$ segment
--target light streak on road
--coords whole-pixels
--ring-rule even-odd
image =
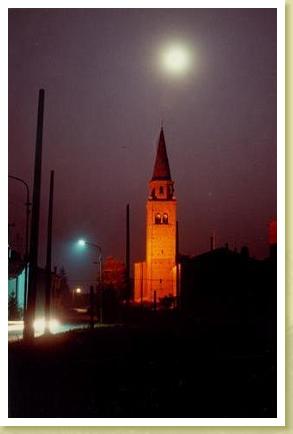
[[[8,338],[9,342],[17,341],[22,340],[23,336],[23,321],[9,321],[8,326]],[[75,324],[73,323],[64,323],[56,322],[54,326],[51,331],[52,334],[57,334],[67,332],[71,330],[82,329],[88,328],[90,324],[86,323]],[[35,332],[35,337],[41,336],[44,332],[44,328],[40,327]]]

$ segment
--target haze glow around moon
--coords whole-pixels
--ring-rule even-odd
[[[180,76],[187,72],[191,65],[191,52],[187,47],[182,44],[176,43],[178,44],[173,44],[165,47],[162,53],[162,64],[165,71],[170,73],[173,75]]]

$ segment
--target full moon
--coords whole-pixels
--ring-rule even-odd
[[[168,47],[164,49],[163,56],[163,65],[166,70],[167,71],[175,75],[181,75],[187,71],[190,65],[191,61],[191,56],[190,52],[187,48],[182,45],[177,44]]]

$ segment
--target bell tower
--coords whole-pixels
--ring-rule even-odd
[[[176,296],[176,200],[174,194],[174,183],[171,178],[169,165],[163,129],[161,128],[152,178],[149,183],[149,194],[146,205],[146,262],[135,264],[135,301],[147,301],[152,302],[154,298],[159,299],[168,296]],[[138,279],[142,279],[139,284]]]

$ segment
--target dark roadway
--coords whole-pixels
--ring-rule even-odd
[[[204,417],[276,417],[276,355],[274,347],[255,324],[241,326],[228,324],[215,326],[173,318],[161,318],[159,314],[138,324],[73,331],[49,337],[39,337],[33,345],[17,342],[9,344],[9,417],[129,417],[175,417],[179,418]]]

